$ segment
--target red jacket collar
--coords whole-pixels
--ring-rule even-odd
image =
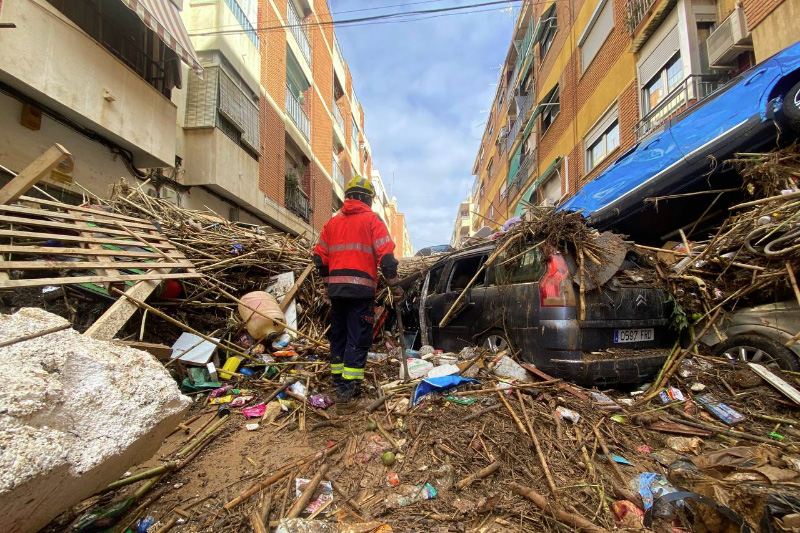
[[[345,199],[341,212],[346,215],[357,214],[363,213],[371,211],[370,207],[363,202],[359,200],[355,199]]]

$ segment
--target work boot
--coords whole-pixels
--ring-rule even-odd
[[[338,392],[344,384],[344,380],[341,374],[332,374],[331,384],[334,390]]]
[[[355,412],[359,409],[360,383],[356,380],[349,380],[341,379],[341,386],[337,388],[336,401],[335,409],[337,414],[342,415],[351,414]]]

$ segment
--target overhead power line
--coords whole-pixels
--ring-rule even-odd
[[[473,10],[484,7],[518,3],[523,0],[496,0],[487,2],[458,6],[384,14],[340,20],[321,21],[304,24],[267,26],[248,30],[243,29],[214,31],[193,33],[190,36],[205,36],[249,33],[253,31],[262,32],[287,29],[297,27],[317,26],[321,27],[334,25],[338,26],[353,25],[359,25],[366,23],[416,17],[412,20],[421,20],[425,18],[431,18],[458,11]]]

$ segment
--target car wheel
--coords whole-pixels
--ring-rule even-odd
[[[800,81],[792,87],[784,97],[782,107],[784,115],[795,125],[800,126]]]
[[[788,349],[766,338],[755,335],[739,335],[730,338],[714,347],[714,353],[727,359],[734,364],[746,362],[752,362],[761,364],[773,369],[778,368],[791,371],[800,371],[800,364],[796,355]]]
[[[490,333],[486,336],[481,344],[482,347],[490,350],[491,352],[496,353],[510,348],[510,345],[506,339],[504,333],[497,331]]]

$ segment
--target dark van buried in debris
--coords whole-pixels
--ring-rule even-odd
[[[587,287],[585,294],[585,310],[581,310],[576,262],[569,254],[555,253],[547,255],[537,246],[516,257],[500,257],[485,269],[480,269],[495,249],[495,245],[485,245],[445,257],[432,267],[422,285],[418,309],[423,343],[448,351],[457,351],[466,346],[478,344],[496,351],[509,347],[519,354],[519,358],[531,363],[544,372],[590,386],[641,382],[658,371],[679,335],[670,326],[673,305],[664,291],[635,275],[637,255],[623,253],[601,287]],[[441,328],[440,323],[477,272],[479,277],[467,291],[454,317]]]

